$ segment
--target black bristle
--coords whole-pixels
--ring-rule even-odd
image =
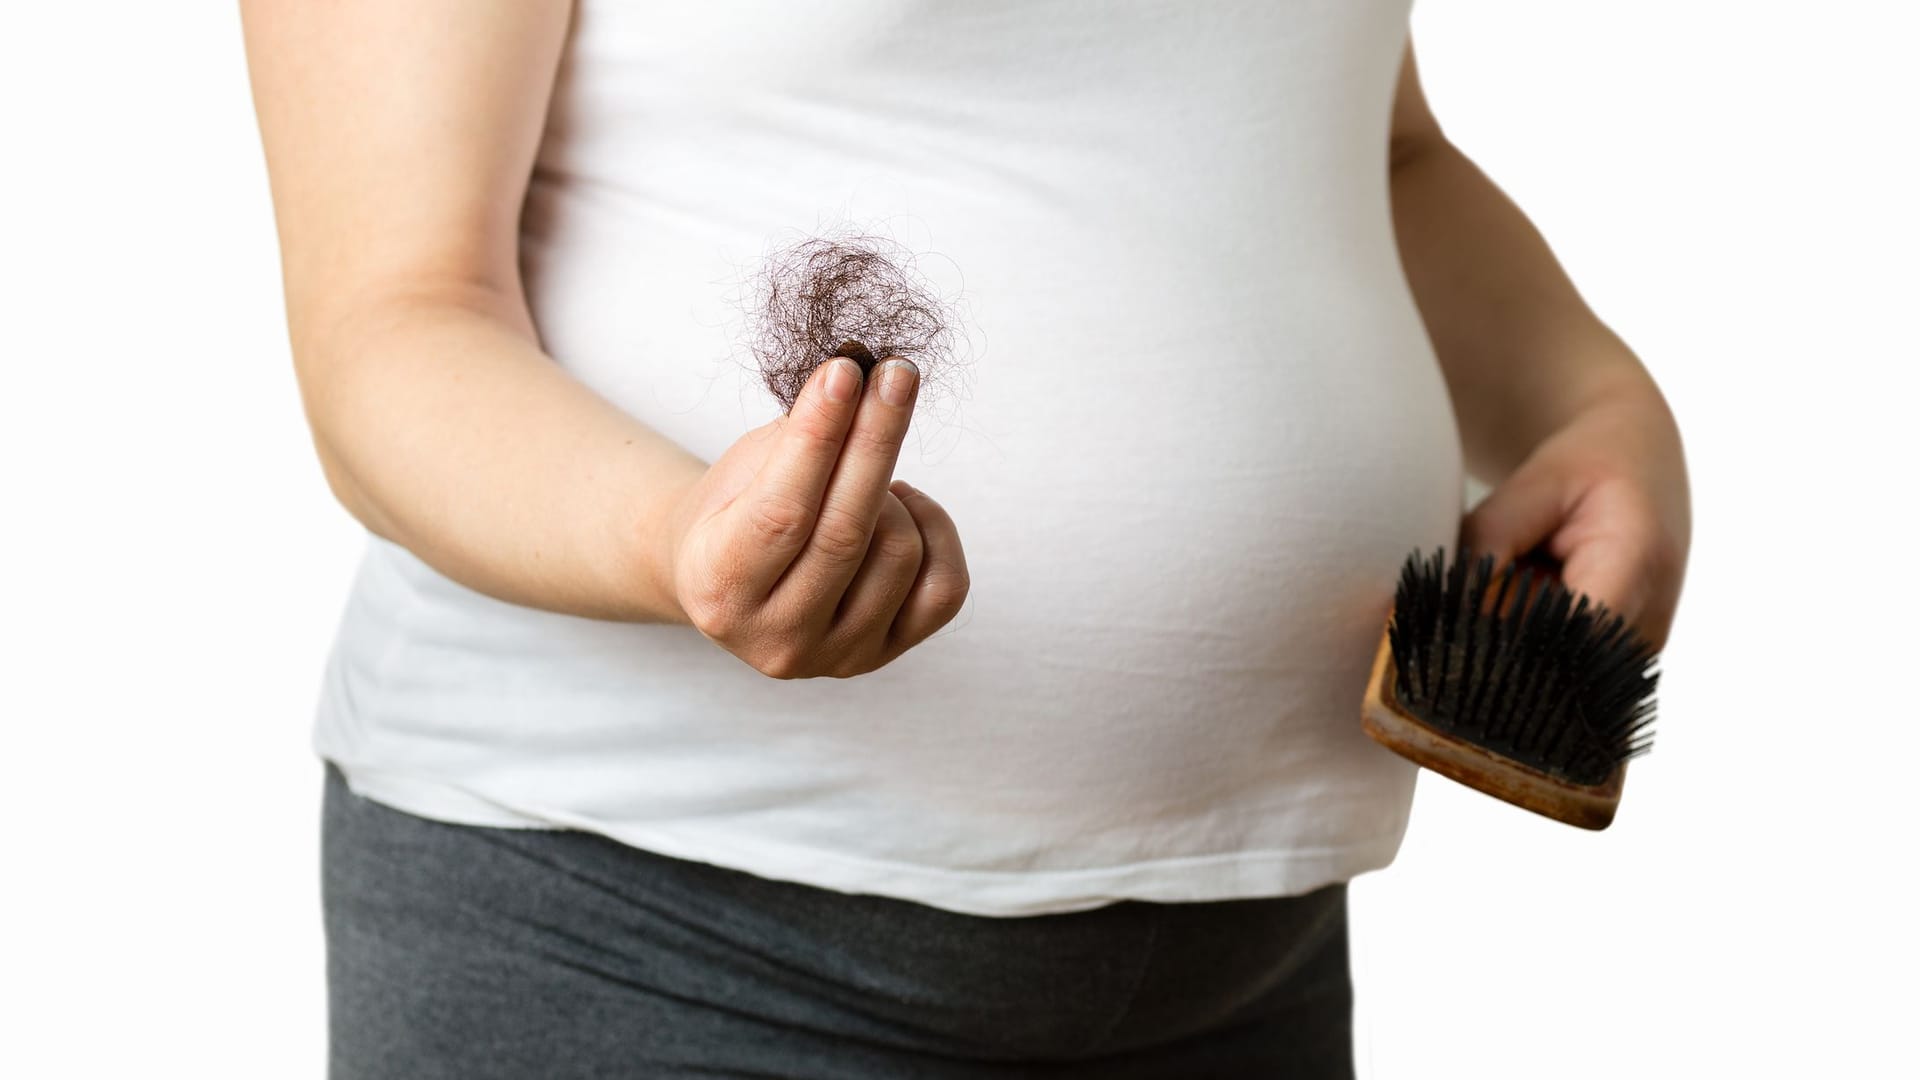
[[[1504,629],[1503,644],[1500,654],[1501,663],[1490,667],[1487,681],[1489,704],[1477,722],[1483,728],[1502,723],[1513,709],[1517,694],[1517,680],[1513,674],[1525,662],[1525,655],[1520,647],[1526,641],[1519,618],[1538,606],[1533,604],[1535,579],[1534,575],[1517,573],[1511,563],[1506,572],[1509,579],[1520,583],[1509,614],[1498,610],[1493,614],[1505,616],[1498,620]]]
[[[1486,678],[1475,678],[1459,714],[1462,724],[1486,724],[1486,689],[1500,678],[1500,651],[1508,624],[1500,619],[1488,619],[1488,660],[1486,664]],[[1507,598],[1507,586],[1513,585],[1513,575],[1499,575],[1500,588],[1494,592],[1494,602],[1485,609],[1499,615],[1501,602]],[[1488,565],[1492,565],[1492,557],[1488,557]],[[1476,602],[1475,611],[1481,611]]]
[[[1554,588],[1554,583],[1543,575],[1538,578],[1535,607],[1520,628],[1520,660],[1516,673],[1516,697],[1502,725],[1485,732],[1494,745],[1505,745],[1517,750],[1534,724],[1538,723],[1547,689],[1555,673],[1560,639],[1568,625],[1567,613],[1572,597],[1566,591]]]
[[[1511,560],[1496,573],[1490,552],[1475,558],[1463,550],[1449,567],[1442,547],[1428,558],[1416,549],[1403,564],[1388,630],[1397,704],[1426,724],[1515,761],[1580,785],[1602,783],[1619,763],[1651,749],[1658,672],[1654,648],[1618,615],[1584,594],[1573,594],[1549,572]]]
[[[1441,616],[1444,590],[1427,589],[1423,587],[1416,595],[1422,599],[1423,606],[1417,626],[1432,627]],[[1421,659],[1424,686],[1430,688],[1435,686],[1434,656],[1437,651],[1431,633],[1423,633],[1415,638]],[[1429,562],[1428,573],[1436,579],[1441,578],[1444,573],[1444,549],[1437,547]]]
[[[1487,621],[1479,618],[1492,567],[1492,556],[1488,554],[1473,562],[1468,576],[1461,618],[1462,638],[1465,644],[1462,665],[1462,672],[1474,672],[1479,670],[1475,662],[1479,639],[1485,636],[1490,628]],[[1471,712],[1468,706],[1471,699],[1471,691],[1485,679],[1463,679],[1460,692],[1452,704],[1458,723],[1470,723]]]
[[[1456,642],[1456,631],[1462,620],[1463,595],[1470,563],[1464,559],[1458,559],[1444,578],[1445,585],[1440,601],[1444,619],[1438,649],[1440,661],[1434,694],[1429,700],[1429,707],[1439,714],[1451,713],[1455,689],[1467,674],[1464,664],[1460,665],[1458,673],[1454,672],[1453,655],[1460,650]]]

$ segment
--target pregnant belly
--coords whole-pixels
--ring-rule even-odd
[[[943,501],[959,525],[973,577],[978,617],[1015,618],[1058,634],[1057,648],[1072,648],[1073,635],[1094,635],[1111,647],[1131,643],[1129,659],[1147,664],[1260,665],[1323,652],[1330,633],[1352,647],[1357,629],[1383,616],[1402,560],[1412,548],[1452,543],[1463,498],[1461,450],[1446,386],[1409,300],[1388,290],[1384,299],[1326,320],[1270,305],[1251,347],[1209,349],[1204,360],[1191,360],[1177,349],[1127,348],[1120,338],[1070,360],[1041,343],[1034,356],[1000,357],[1019,371],[981,370],[961,427],[917,422],[897,472]]]
[[[1463,496],[1459,439],[1443,379],[1410,306],[1383,305],[1367,323],[1314,324],[1279,351],[1215,354],[1205,367],[1132,353],[1075,371],[1043,359],[1012,380],[989,382],[967,401],[968,426],[908,447],[898,472],[942,501],[959,525],[974,582],[967,608],[941,637],[908,654],[890,679],[940,688],[875,751],[898,756],[911,774],[939,778],[943,759],[957,782],[945,801],[923,786],[921,796],[959,807],[977,799],[978,767],[961,782],[948,729],[1010,749],[991,764],[1000,806],[1064,813],[1056,793],[1073,790],[1092,821],[1113,823],[1260,784],[1279,770],[1312,776],[1314,755],[1359,756],[1358,702],[1402,561],[1410,550],[1454,543]]]

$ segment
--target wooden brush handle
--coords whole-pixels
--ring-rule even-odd
[[[1624,782],[1625,762],[1620,763],[1606,780],[1596,785],[1578,785],[1512,760],[1423,723],[1396,706],[1394,694],[1395,673],[1389,636],[1383,631],[1362,708],[1362,727],[1375,741],[1423,767],[1499,799],[1565,823],[1592,830],[1606,829],[1615,815]]]

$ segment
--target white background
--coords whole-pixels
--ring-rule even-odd
[[[1635,765],[1615,827],[1590,835],[1515,811],[1428,774],[1399,862],[1354,884],[1357,1056],[1361,1077],[1914,1076],[1913,776],[1920,745],[1913,533],[1917,301],[1915,7],[1895,0],[1809,3],[1616,0],[1602,4],[1425,0],[1414,22],[1429,94],[1445,128],[1538,222],[1591,302],[1642,355],[1682,419],[1695,495],[1695,538],[1683,605],[1664,659],[1656,751]],[[17,4],[1,34],[0,451],[4,888],[0,893],[0,1076],[322,1077],[325,990],[317,872],[319,767],[306,742],[319,674],[362,532],[330,499],[307,439],[285,341],[271,212],[232,4]]]

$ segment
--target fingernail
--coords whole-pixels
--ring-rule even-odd
[[[888,361],[882,368],[880,391],[882,398],[888,405],[904,406],[911,398],[914,385],[918,375],[917,366],[910,360],[902,358]]]
[[[853,360],[841,358],[837,358],[831,362],[831,370],[828,374],[826,385],[827,396],[834,401],[845,402],[853,400],[857,393],[861,381],[859,368]]]

